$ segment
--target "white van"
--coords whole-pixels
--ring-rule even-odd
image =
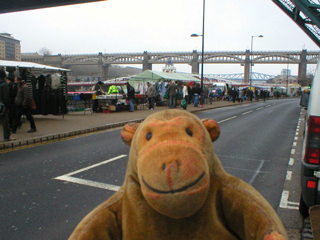
[[[302,164],[301,173],[301,194],[299,210],[303,216],[308,216],[308,211],[310,207],[320,204],[320,62],[319,60],[316,71],[311,88],[308,102],[305,125],[305,130],[301,160]]]

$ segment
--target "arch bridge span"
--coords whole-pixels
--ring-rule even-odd
[[[124,64],[137,64],[142,65],[142,70],[152,70],[152,64],[166,64],[169,60],[174,64],[186,64],[191,65],[192,74],[199,74],[200,66],[202,59],[201,53],[195,50],[187,52],[147,52],[147,51],[140,53],[104,53],[92,54],[60,55],[30,56],[22,55],[22,61],[37,62],[62,67],[67,67],[71,65],[97,65],[101,74],[103,80],[108,76],[108,66],[115,64],[119,65]],[[306,81],[307,68],[307,64],[316,64],[319,58],[320,51],[308,51],[304,49],[300,51],[256,51],[250,52],[250,50],[240,51],[208,51],[204,52],[203,64],[238,64],[244,67],[244,81],[249,83],[250,65],[259,64],[299,64],[298,79],[300,82]]]

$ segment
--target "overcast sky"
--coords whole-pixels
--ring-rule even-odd
[[[35,52],[46,46],[54,54],[80,54],[101,52],[106,53],[133,53],[146,51],[150,52],[189,51],[196,50],[201,51],[201,38],[190,38],[191,33],[202,34],[202,24],[203,0],[110,0],[108,1],[42,9],[14,13],[0,14],[0,32],[6,32],[11,34],[17,39],[21,40],[22,52]],[[263,38],[254,38],[253,45],[253,51],[284,51],[291,50],[300,51],[305,48],[309,51],[320,50],[317,46],[287,15],[270,0],[207,0],[205,8],[205,51],[244,51],[251,48],[251,36],[263,35]],[[204,74],[225,73],[243,73],[244,69],[237,64],[204,64]],[[256,64],[253,68],[253,72],[257,72],[274,75],[278,75],[288,65],[264,65]],[[176,64],[177,71],[191,72],[191,66]],[[294,76],[298,72],[297,65],[292,64],[288,66]],[[164,65],[153,64],[153,70],[161,70]],[[315,65],[308,65],[308,71],[314,71]],[[137,67],[143,67],[138,65],[131,65]]]

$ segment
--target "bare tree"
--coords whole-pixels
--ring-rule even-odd
[[[45,47],[44,47],[39,50],[39,54],[44,55],[51,55],[52,53],[52,51]]]

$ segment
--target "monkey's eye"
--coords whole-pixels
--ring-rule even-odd
[[[148,132],[146,135],[147,140],[149,141],[152,137],[152,132]]]
[[[193,136],[193,132],[188,128],[186,128],[186,132],[189,136]]]

